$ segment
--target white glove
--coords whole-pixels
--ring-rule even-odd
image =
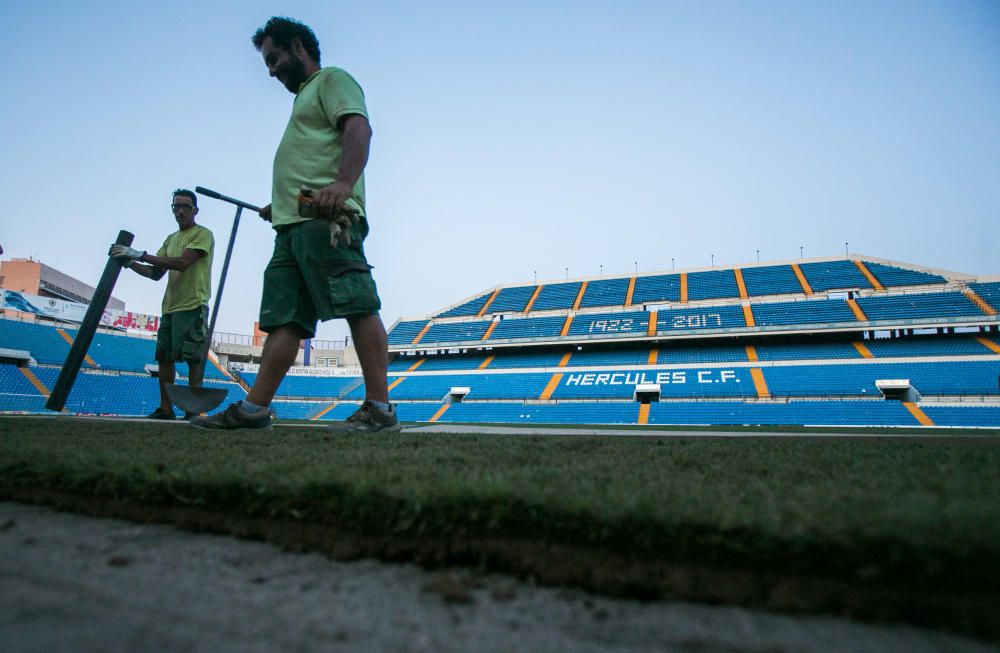
[[[136,259],[140,258],[146,254],[146,252],[142,250],[138,250],[124,245],[114,245],[110,248],[109,255],[117,259],[123,259],[127,260],[129,264]]]

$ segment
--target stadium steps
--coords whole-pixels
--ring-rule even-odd
[[[632,304],[637,277],[633,276],[634,277],[630,277],[629,284],[627,289],[624,303],[624,307],[630,307]]]
[[[67,343],[72,348],[74,340],[72,336],[69,335],[67,331],[62,328],[57,328],[56,331]],[[84,354],[84,360],[85,364],[94,368],[99,368],[100,366],[91,358],[89,354]]]
[[[991,316],[995,316],[998,312],[991,306],[971,288],[967,288],[962,291],[965,296],[982,310],[984,314]]]
[[[858,321],[863,322],[869,321],[867,317],[861,308],[858,304],[855,299],[847,299],[846,301],[848,305]]]
[[[572,310],[575,311],[579,310],[581,304],[589,283],[588,281],[582,282],[579,290],[572,307]],[[571,319],[572,315],[567,318]]]
[[[47,399],[51,393],[41,380],[35,375],[33,371],[26,367],[18,367],[18,369],[28,381],[41,395]]]
[[[421,330],[414,338],[411,343],[413,345],[417,345],[430,329],[432,325],[432,321],[428,321],[427,323]]]
[[[763,399],[770,398],[771,394],[769,390],[761,368],[757,367],[750,369],[751,375],[758,398]]]
[[[489,339],[499,323],[499,320],[494,320],[490,325],[485,332],[481,338],[482,341],[490,340]]]
[[[680,303],[688,303],[688,277],[687,273],[681,273],[680,278]]]
[[[528,302],[523,312],[525,315],[529,314],[533,306],[541,292],[544,285],[538,285],[535,290]]]
[[[791,267],[802,288],[802,292],[807,295],[812,295],[813,291],[802,270],[798,264],[792,264]]]
[[[870,359],[874,358],[874,356],[870,350],[866,345],[858,341],[852,342],[852,344],[863,358]]]
[[[431,422],[437,422],[453,404],[447,403],[440,407],[428,421]]]
[[[982,344],[990,350],[995,353],[1000,354],[1000,346],[994,342],[984,337],[977,337],[976,340]]]
[[[495,358],[495,354],[490,354],[477,368],[481,370],[487,369],[490,364]]]
[[[550,400],[553,394],[558,387],[563,377],[563,373],[555,373],[550,379],[538,399],[544,401]]]
[[[485,315],[491,305],[500,293],[501,289],[497,288],[485,303],[476,316],[481,317]]]
[[[648,424],[650,409],[650,403],[643,403],[639,405],[639,409],[637,419],[637,425],[646,425]]]
[[[906,408],[922,426],[935,426],[934,422],[914,403],[910,402],[902,402]]]
[[[566,319],[560,333],[560,336],[563,337],[567,336],[571,328],[574,317],[575,316],[571,313],[566,316]],[[578,295],[577,302],[580,298]]]
[[[747,300],[749,297],[741,268],[734,268],[733,271],[739,292],[739,295],[742,300]],[[752,323],[751,325],[748,320],[748,326],[753,326]],[[752,320],[752,315],[750,319]]]
[[[885,291],[884,287],[874,275],[861,260],[855,260],[854,263],[862,274],[865,276],[873,288],[877,291]]]

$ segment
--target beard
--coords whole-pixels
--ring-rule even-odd
[[[306,81],[305,63],[299,56],[291,55],[288,63],[281,72],[280,77],[283,84],[290,93],[297,94],[298,90],[302,83]]]

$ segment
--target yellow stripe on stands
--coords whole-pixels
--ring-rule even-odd
[[[681,273],[681,278],[680,280],[681,284],[680,289],[680,303],[688,303],[688,278],[687,273]]]
[[[68,344],[72,347],[74,340],[65,330],[61,328],[57,328],[56,330],[64,339]],[[86,364],[92,367],[100,367],[89,355],[85,353],[84,360]]]
[[[26,378],[35,388],[41,395],[47,398],[50,396],[50,392],[41,380],[31,370],[26,367],[17,367]]]
[[[487,311],[489,307],[498,295],[500,291],[499,287],[493,293],[480,310],[477,316],[482,317]]]
[[[524,314],[528,314],[539,295],[544,285],[538,285],[529,301],[524,310]]]
[[[490,355],[479,365],[478,369],[486,369],[489,365],[494,359],[496,355]]]
[[[751,308],[749,304],[743,304],[742,307],[746,325],[748,327],[755,327],[755,321],[753,313]]]
[[[750,371],[758,398],[770,398],[770,393],[762,372],[761,368],[752,368]]]
[[[572,307],[572,310],[578,310],[581,303],[587,287],[589,282],[583,281],[579,290],[578,294]]]
[[[563,377],[563,373],[555,373],[552,377],[539,397],[539,400],[549,400]]]
[[[414,345],[420,342],[420,341],[430,329],[432,325],[432,321],[428,321],[426,325],[423,328],[411,342],[410,344]]]
[[[324,408],[315,415],[309,419],[313,421],[319,420],[326,414],[336,407],[339,403],[334,402]]]
[[[977,337],[976,340],[988,348],[995,353],[1000,354],[1000,346],[995,343],[984,337]]]
[[[624,306],[627,307],[631,306],[636,282],[636,277],[631,277],[629,283],[625,300]]]
[[[980,308],[986,315],[993,316],[997,314],[997,311],[991,306],[971,288],[968,288],[963,291],[963,294]]]
[[[908,410],[917,420],[921,425],[928,426],[935,426],[934,422],[915,404],[911,402],[902,402],[903,404]]]
[[[566,320],[561,331],[561,336],[566,336],[569,332],[573,319],[573,314],[568,314]]]
[[[499,320],[494,320],[490,325],[480,340],[484,340],[482,341],[488,340],[499,323]]]
[[[744,300],[749,298],[742,272],[741,268],[734,268],[733,270],[737,285],[739,290],[740,296]]]
[[[429,422],[435,422],[449,409],[452,404],[449,403],[444,405],[430,418]]]
[[[567,352],[562,358],[559,362],[558,367],[565,367],[567,366],[573,352]]]
[[[859,260],[855,260],[854,262],[860,272],[864,275],[875,290],[879,291],[883,291],[885,290],[883,286],[863,262]]]
[[[656,365],[658,358],[658,349],[650,349],[647,364],[649,365]]]
[[[656,336],[658,329],[658,313],[655,309],[649,312],[649,321],[647,331],[647,336]]]
[[[637,423],[640,425],[647,425],[650,409],[650,404],[645,403],[641,404],[640,403]]]
[[[390,384],[388,386],[387,390],[390,391],[396,387],[405,380],[406,377],[399,377],[394,381]]]
[[[218,371],[226,378],[233,380],[233,376],[219,364],[217,357],[210,349],[207,355],[209,360]]]
[[[417,361],[411,366],[409,367],[407,371],[410,372],[414,371],[419,368],[422,364],[426,362],[427,358],[422,358]]]
[[[791,266],[802,288],[803,292],[807,295],[813,294],[811,287],[798,264],[792,264]]]
[[[860,342],[852,342],[853,345],[860,355],[864,358],[871,359],[875,357],[871,352],[867,346]]]
[[[866,315],[861,308],[854,299],[847,299],[847,303],[858,321],[869,321]]]
[[[755,346],[750,345],[746,345],[745,347],[747,359],[749,361],[758,361],[759,359],[756,350]]]

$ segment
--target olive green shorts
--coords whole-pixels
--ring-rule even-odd
[[[180,311],[166,314],[161,317],[158,330],[155,356],[157,361],[169,360],[196,363],[203,360],[206,334],[206,325],[208,310],[207,305],[186,311]]]
[[[260,329],[268,333],[284,325],[295,324],[303,333],[303,337],[315,336],[317,322],[338,318],[364,317],[378,313],[382,305],[364,253],[362,242],[368,231],[367,223],[364,219],[352,228],[352,246],[330,247],[329,242],[329,223],[318,219],[277,227],[273,255],[265,270],[260,316]]]

